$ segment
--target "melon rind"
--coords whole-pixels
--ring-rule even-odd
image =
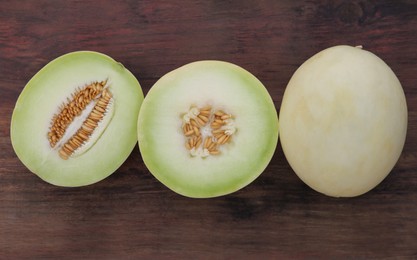
[[[272,100],[268,92],[261,82],[246,70],[230,63],[219,61],[199,61],[188,64],[168,73],[157,81],[147,94],[139,114],[138,127],[138,135],[139,145],[143,160],[150,171],[156,178],[173,191],[188,197],[201,198],[216,197],[234,192],[249,184],[263,172],[273,156],[278,141],[278,116]],[[185,139],[181,129],[182,124],[181,115],[188,111],[192,105],[199,107],[210,105],[214,108],[224,110],[233,115],[237,131],[232,137],[232,142],[222,146],[221,155],[204,158],[198,157],[191,157],[189,152],[185,147]]]

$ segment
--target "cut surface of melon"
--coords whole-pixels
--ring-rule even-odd
[[[391,69],[377,56],[358,47],[336,46],[319,52],[301,65],[292,77],[285,91],[280,111],[280,139],[285,156],[295,172],[305,183],[318,192],[335,197],[351,197],[363,194],[378,185],[390,172],[400,156],[405,140],[407,128],[407,107],[404,93],[399,81]]]
[[[91,184],[103,179],[115,171],[125,160],[129,155],[137,142],[137,117],[143,98],[142,90],[136,78],[118,62],[103,54],[90,51],[79,51],[60,56],[43,67],[27,84],[18,98],[13,112],[11,126],[11,138],[13,147],[18,157],[27,168],[44,180],[52,184],[60,186],[81,186]]]
[[[271,159],[276,147],[278,136],[278,117],[272,100],[262,83],[246,70],[230,63],[218,61],[198,61],[179,68],[165,75],[154,85],[146,96],[139,115],[138,126],[138,135],[139,145],[143,160],[152,174],[165,185],[177,193],[190,197],[214,197],[231,193],[247,185],[262,173]],[[194,152],[187,144],[189,138],[184,127],[188,120],[193,118],[193,112],[195,120],[200,115],[207,116],[207,125],[198,125],[198,134],[203,139],[198,148]],[[218,142],[215,154],[204,152],[204,142],[208,138],[213,142]],[[221,120],[216,114],[224,113],[223,119],[227,122],[218,128],[211,125],[216,119]],[[228,140],[224,141],[225,137],[215,137],[213,133],[216,129],[225,132],[224,136],[229,136]]]

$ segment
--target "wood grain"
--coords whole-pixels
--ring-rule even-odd
[[[416,1],[265,1],[52,1],[38,0],[34,1],[0,1],[0,259],[57,259],[220,258],[224,259],[249,258],[290,259],[391,258],[417,259],[417,253],[417,5]],[[173,193],[153,178],[144,165],[137,147],[119,170],[108,178],[96,184],[80,188],[61,188],[47,184],[28,171],[16,157],[10,143],[9,126],[15,101],[28,80],[49,61],[67,52],[87,49],[106,53],[124,64],[139,80],[146,93],[157,79],[169,71],[189,62],[204,59],[219,59],[235,63],[249,70],[266,85],[278,111],[285,87],[292,74],[301,63],[318,51],[337,44],[362,45],[386,61],[401,80],[407,98],[409,113],[409,127],[404,151],[392,172],[377,188],[360,197],[348,199],[329,198],[311,190],[298,179],[289,166],[279,146],[268,168],[253,184],[231,195],[213,199],[189,199]]]

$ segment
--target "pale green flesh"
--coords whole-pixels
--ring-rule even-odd
[[[12,144],[18,157],[27,168],[44,180],[52,184],[60,186],[81,186],[91,184],[103,179],[115,171],[127,158],[136,144],[137,118],[140,106],[143,100],[143,95],[140,85],[134,76],[119,63],[105,55],[94,52],[83,51],[64,55],[52,61],[39,71],[28,83],[20,95],[13,112],[11,127],[11,136]],[[110,89],[114,99],[113,115],[110,122],[98,140],[84,153],[75,157],[65,160],[59,157],[58,152],[50,147],[47,136],[52,117],[58,110],[59,106],[68,99],[77,87],[82,87],[94,81],[101,81],[106,79],[110,81]]]
[[[300,66],[291,79],[285,91],[280,111],[280,138],[285,156],[297,175],[309,186],[319,192],[336,197],[348,197],[357,196],[369,191],[381,182],[389,173],[399,158],[405,141],[407,126],[407,105],[402,87],[392,70],[380,59],[372,53],[357,48],[346,46],[337,46],[325,50],[315,55]]]
[[[262,84],[252,75],[241,68],[226,62],[214,61],[202,61],[189,64],[171,72],[160,79],[151,89],[147,95],[140,112],[138,123],[138,138],[142,157],[147,167],[155,177],[172,190],[180,194],[191,197],[213,197],[227,194],[235,191],[247,185],[260,175],[271,159],[276,147],[278,136],[278,120],[276,111],[270,96]],[[232,142],[223,146],[221,155],[204,158],[198,157],[191,157],[185,146],[185,139],[181,129],[181,115],[189,110],[192,105],[199,107],[210,105],[214,108],[224,110],[233,115],[238,130],[232,137]]]

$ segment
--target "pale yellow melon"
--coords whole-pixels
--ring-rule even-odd
[[[377,56],[359,47],[336,46],[319,52],[302,64],[292,77],[285,91],[280,111],[280,138],[286,158],[297,175],[308,185],[315,190],[330,196],[341,197],[357,196],[367,192],[379,184],[391,171],[399,158],[404,145],[407,127],[407,108],[405,96],[401,84],[392,70]]]

